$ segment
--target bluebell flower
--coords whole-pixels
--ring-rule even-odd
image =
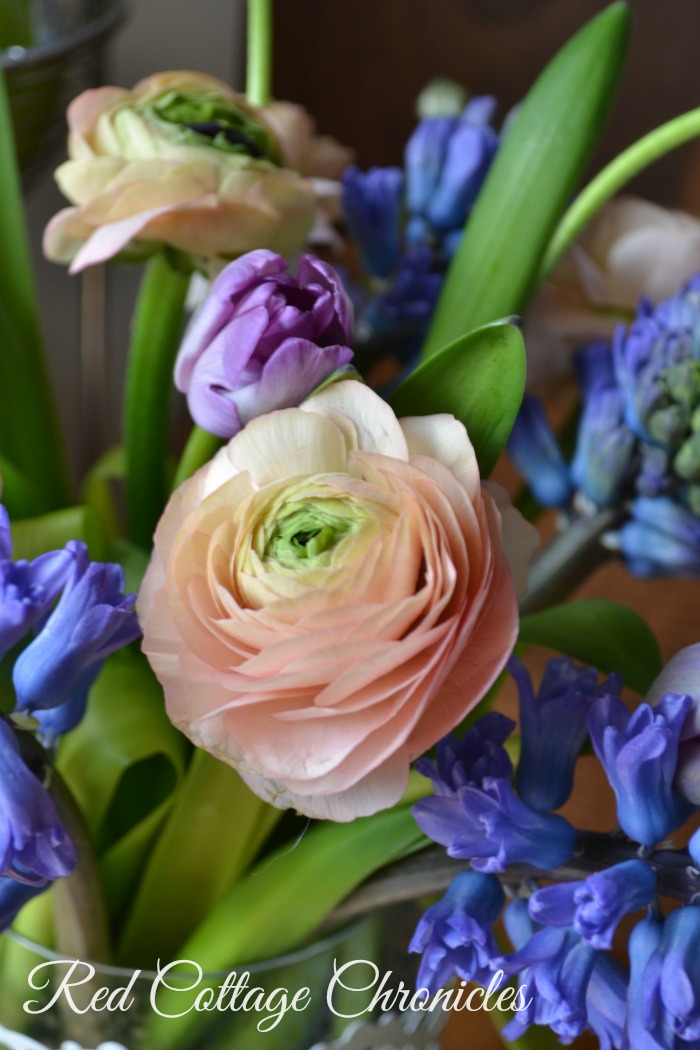
[[[12,923],[21,909],[32,899],[43,892],[51,884],[46,880],[38,885],[18,881],[14,878],[2,878],[0,880],[0,933],[8,928]]]
[[[569,798],[572,789],[575,763],[588,734],[588,716],[595,698],[607,692],[618,693],[622,686],[622,679],[616,674],[597,686],[597,671],[592,668],[578,667],[567,657],[552,658],[547,665],[536,697],[528,671],[516,657],[511,657],[508,667],[518,686],[520,706],[521,750],[515,781],[518,794],[526,804],[538,810],[558,809]]]
[[[7,721],[0,717],[0,876],[11,878],[35,886],[71,873],[76,861],[75,849],[62,824],[52,800],[43,785],[27,766],[21,754],[16,734]]]
[[[653,708],[645,703],[640,704],[631,716],[621,699],[608,695],[599,698],[592,707],[589,724],[592,743],[616,796],[618,821],[624,831],[631,839],[648,847],[658,844],[688,816],[689,807],[672,788],[678,761],[679,740],[684,721],[692,705],[691,697],[666,694]]]
[[[642,576],[670,573],[681,575],[696,576],[700,573],[700,517],[670,498],[652,499],[640,496],[632,502],[629,518],[609,539],[610,544],[619,548],[633,573]]]
[[[587,1026],[597,1037],[600,1050],[620,1050],[622,1043],[627,1015],[629,975],[624,967],[610,957],[599,954],[596,959],[587,989]]]
[[[401,223],[403,204],[404,174],[399,168],[374,168],[362,173],[355,165],[345,168],[342,178],[342,206],[349,230],[358,245],[363,266],[368,273],[378,277],[387,277],[398,264],[401,248]]]
[[[660,1045],[648,1031],[647,1022],[649,988],[645,974],[649,961],[658,952],[663,932],[663,919],[650,914],[637,923],[631,933],[628,948],[630,963],[630,977],[628,995],[628,1011],[622,1043],[622,1050],[662,1050]]]
[[[519,1011],[502,1032],[507,1040],[517,1040],[531,1024],[546,1025],[561,1037],[562,1041],[570,1041],[582,1034],[588,1024],[588,988],[598,956],[598,952],[583,942],[573,930],[549,928],[535,931],[527,942],[514,953],[494,961],[494,965],[508,975],[520,974],[520,983],[531,1002],[527,1009]]]
[[[429,797],[416,803],[413,808],[414,818],[426,835],[446,848],[449,856],[469,860],[475,870],[488,873],[503,872],[510,863],[523,862],[546,869],[555,868],[570,858],[575,844],[575,830],[565,819],[557,815],[538,813],[517,798],[509,781],[503,778],[486,778],[481,787],[461,787],[453,797],[445,796]]]
[[[515,722],[498,712],[492,711],[481,716],[461,739],[450,733],[437,744],[435,761],[425,756],[415,761],[414,768],[424,776],[432,780],[434,793],[443,796],[454,796],[460,788],[468,785],[480,787],[486,777],[511,777],[513,768],[511,760],[503,745],[515,727]]]
[[[565,461],[554,433],[547,419],[540,399],[526,394],[507,443],[507,451],[516,468],[524,478],[537,501],[544,506],[566,506],[573,495],[573,487],[569,475],[569,468]]]
[[[72,702],[68,712],[71,722],[76,715],[76,696],[80,708],[106,657],[138,637],[139,629],[133,609],[134,595],[124,595],[123,571],[118,564],[91,563],[85,545],[72,540],[66,547],[75,555],[72,570],[58,603],[39,633],[16,660],[13,675],[18,709],[34,712]]]
[[[11,559],[12,548],[9,521],[5,508],[0,505],[0,659],[30,631],[48,612],[68,577],[73,560],[71,553],[67,550],[55,551],[42,555],[31,561]]]
[[[700,1045],[700,907],[687,905],[672,912],[665,920],[659,945],[650,957],[644,972],[645,1000],[644,1015],[644,1027],[664,1050],[681,1050],[693,1044]]]
[[[617,926],[624,915],[649,905],[656,894],[656,876],[652,868],[643,861],[634,859],[595,873],[584,880],[547,886],[537,891],[530,897],[529,908],[532,918],[543,926],[572,927],[585,942],[598,949],[610,949]]]
[[[472,872],[462,872],[456,876],[443,898],[436,904],[429,908],[420,920],[409,946],[409,951],[423,953],[417,979],[417,988],[427,988],[432,995],[456,974],[462,979],[487,985],[493,975],[491,960],[500,954],[491,929],[505,903],[504,893],[497,878]]]

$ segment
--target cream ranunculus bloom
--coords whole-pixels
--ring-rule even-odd
[[[291,132],[283,139],[277,135],[272,117],[212,77],[192,72],[171,72],[150,76],[130,91],[110,86],[84,92],[69,106],[69,160],[56,170],[57,183],[73,206],[58,213],[46,229],[44,247],[48,257],[57,262],[70,262],[73,273],[123,252],[146,254],[163,243],[198,258],[217,270],[221,263],[255,248],[268,248],[284,255],[299,251],[316,218],[316,197],[313,182],[288,164],[295,138]],[[313,136],[304,124],[304,155],[312,150]]]
[[[501,517],[492,496],[481,487],[475,456],[464,427],[448,414],[398,420],[385,402],[358,381],[341,381],[299,406],[256,418],[172,497],[156,532],[154,554],[137,603],[144,635],[144,650],[164,688],[169,718],[197,744],[238,769],[255,792],[279,807],[293,806],[310,815],[346,821],[393,805],[405,791],[410,762],[450,730],[482,698],[510,655],[518,628],[517,595],[502,543]],[[508,534],[530,551],[534,529],[509,514]]]

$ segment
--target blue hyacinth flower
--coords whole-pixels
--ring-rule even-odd
[[[492,928],[505,903],[504,893],[497,878],[472,872],[463,872],[456,876],[443,898],[436,904],[429,908],[420,920],[409,946],[409,951],[423,953],[417,979],[417,987],[427,989],[432,995],[456,974],[462,979],[487,985],[493,975],[491,960],[499,954]]]
[[[660,941],[644,969],[644,1007],[643,1012],[644,1028],[664,1050],[674,1050],[700,1044],[700,908],[690,904],[673,911],[664,922]]]
[[[44,886],[46,882],[69,874],[75,865],[76,859],[75,849],[63,826],[53,802],[43,785],[27,766],[21,754],[17,736],[7,721],[0,717],[0,877],[12,878],[32,886]]]
[[[510,777],[513,769],[511,760],[503,745],[515,727],[514,721],[497,712],[489,712],[479,718],[461,739],[450,733],[438,743],[436,750],[436,761],[424,756],[413,764],[417,771],[432,781],[435,794],[445,796],[455,796],[459,789],[468,785],[480,787],[486,777]]]
[[[526,481],[536,500],[543,506],[567,506],[574,491],[569,475],[569,469],[564,459],[555,435],[547,419],[540,399],[526,394],[507,443],[508,454],[516,468]]]
[[[403,206],[404,176],[400,168],[373,168],[363,173],[353,164],[344,171],[342,178],[342,207],[350,232],[359,247],[362,263],[366,272],[378,277],[387,277],[394,269],[398,263],[401,250],[401,222]]]
[[[618,864],[578,881],[547,886],[537,891],[530,897],[529,908],[532,918],[543,926],[572,927],[587,944],[596,949],[611,949],[615,930],[624,915],[647,906],[654,898],[656,891],[656,876],[652,868],[643,861],[635,859]]]
[[[684,821],[690,811],[688,805],[672,788],[678,762],[679,739],[685,719],[692,706],[691,697],[666,694],[653,708],[644,702],[630,715],[621,699],[608,695],[599,698],[592,707],[589,726],[593,746],[616,796],[618,821],[624,832],[635,841],[647,847],[655,846]]]
[[[74,556],[71,574],[56,606],[38,634],[16,660],[13,676],[18,709],[36,712],[71,702],[64,716],[71,723],[96,677],[106,657],[138,637],[139,631],[133,607],[135,595],[124,595],[123,569],[117,564],[91,563],[85,545],[72,540],[66,547]]]
[[[598,687],[596,669],[578,667],[567,657],[553,658],[547,664],[536,696],[527,670],[516,657],[512,657],[507,667],[518,685],[520,707],[521,751],[515,781],[518,794],[526,804],[538,810],[557,809],[566,802],[571,793],[576,760],[588,735],[588,716],[594,700],[605,692],[619,693],[623,685],[620,676],[612,676]]]
[[[630,518],[611,536],[611,541],[620,551],[632,572],[640,576],[648,576],[667,573],[679,575],[696,576],[700,573],[700,518],[674,500],[667,498],[650,499],[644,496],[633,500],[630,510]]]
[[[446,848],[449,856],[469,860],[475,870],[486,873],[503,872],[510,863],[523,862],[545,869],[555,868],[570,858],[575,844],[575,830],[565,819],[557,815],[539,813],[523,803],[515,794],[509,780],[486,777],[481,787],[461,787],[453,797],[445,796],[429,797],[415,804],[412,811],[416,822],[426,835]]]

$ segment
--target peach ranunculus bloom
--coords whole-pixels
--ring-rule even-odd
[[[43,250],[52,261],[71,263],[72,273],[120,254],[139,258],[164,244],[194,257],[215,272],[223,263],[254,248],[265,247],[285,255],[300,250],[316,219],[317,205],[313,174],[326,176],[327,164],[313,169],[316,141],[312,125],[297,114],[295,126],[280,125],[275,112],[253,106],[217,79],[193,72],[171,72],[154,75],[138,83],[132,91],[112,86],[85,91],[69,106],[69,159],[56,170],[57,184],[73,206],[58,213],[46,228]],[[321,159],[331,155],[342,168],[346,152],[322,139]],[[294,169],[298,159],[303,161],[307,170]]]
[[[645,296],[657,303],[676,294],[683,284],[700,269],[700,221],[680,211],[671,211],[636,197],[622,196],[605,205],[589,224],[552,273],[526,317],[529,384],[569,370],[572,349],[599,339],[611,339],[617,324],[631,320],[641,298]]]
[[[164,689],[169,718],[197,745],[237,768],[254,792],[278,807],[293,807],[310,816],[346,821],[396,804],[406,788],[410,762],[452,729],[485,694],[511,653],[518,629],[517,591],[502,540],[517,546],[522,569],[532,550],[534,530],[510,507],[502,517],[492,496],[481,485],[475,455],[463,425],[447,414],[397,420],[390,407],[367,387],[353,380],[333,384],[297,407],[257,417],[172,497],[157,528],[154,553],[137,602],[146,654]]]

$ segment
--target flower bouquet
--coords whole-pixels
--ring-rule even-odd
[[[700,546],[700,243],[693,220],[613,197],[643,166],[700,132],[698,110],[647,134],[581,189],[582,172],[599,136],[623,63],[630,12],[617,2],[584,27],[551,61],[517,110],[496,126],[494,102],[442,81],[425,90],[402,168],[358,170],[346,148],[320,135],[300,108],[270,99],[270,0],[250,0],[246,96],[197,72],[156,73],[130,90],[106,86],[80,95],[69,107],[69,157],[55,175],[70,204],[48,224],[44,251],[76,272],[111,261],[145,266],[129,347],[122,444],[95,462],[76,490],[70,485],[44,362],[6,106],[0,104],[0,399],[0,700],[0,1047],[146,1050],[432,1046],[446,1017],[486,1011],[507,1045],[543,1049],[592,1031],[601,1048],[682,1050],[700,1042],[700,940],[698,806],[699,642],[663,662],[651,627],[633,610],[610,599],[564,600],[603,559],[617,558],[630,574],[698,574]],[[580,756],[610,784],[609,820],[585,830],[568,818]],[[568,406],[554,427],[550,401],[523,391],[529,373],[567,373]],[[180,436],[169,413],[172,383],[186,398],[192,424]],[[542,548],[535,524],[554,506],[558,528]],[[524,481],[499,487],[505,448]],[[416,915],[392,907],[420,899]],[[189,320],[188,289],[200,299]]]

